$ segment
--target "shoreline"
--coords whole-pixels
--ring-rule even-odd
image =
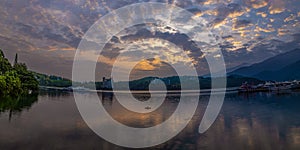
[[[235,87],[215,89],[209,89],[191,90],[177,90],[159,91],[153,91],[149,92],[148,90],[132,90],[128,91],[118,90],[94,90],[86,88],[73,88],[69,87],[69,88],[56,87],[44,86],[40,86],[40,89],[43,90],[53,90],[71,92],[87,92],[112,93],[122,93],[126,94],[130,93],[135,94],[150,94],[148,93],[155,94],[162,94],[166,93],[166,92],[171,94],[184,93],[209,93],[214,92],[212,93],[230,92],[238,92],[238,88],[240,87]]]

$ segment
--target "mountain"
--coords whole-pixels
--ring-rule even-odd
[[[251,65],[252,64],[247,63],[243,63],[234,67],[228,68],[226,68],[226,72],[231,72],[240,68],[247,67]],[[206,74],[201,77],[211,77],[211,76],[210,72],[209,74]],[[222,70],[222,72],[220,71],[215,74],[219,74],[223,72]]]
[[[300,79],[300,61],[297,61],[297,62],[287,66],[279,70],[275,71],[264,71],[257,74],[253,76],[255,77],[262,80],[273,80],[280,81],[293,80]]]
[[[231,68],[226,69],[227,72],[231,72],[238,69],[245,67],[248,67],[252,64],[247,63],[243,63],[239,65]]]
[[[273,73],[281,70],[288,71],[293,71],[290,69],[288,69],[290,65],[291,68],[296,67],[299,71],[299,67],[293,65],[296,63],[299,61],[300,61],[300,49],[296,49],[286,53],[277,55],[262,62],[251,65],[252,66],[244,67],[240,68],[229,73],[229,75],[239,75],[251,77],[260,77],[260,79],[265,79],[272,76],[276,76],[276,74],[274,75],[271,74]],[[273,77],[276,78],[277,80],[277,77]],[[287,72],[285,73],[290,73],[288,72]]]
[[[198,76],[200,77],[184,76],[180,76],[182,77],[176,76],[172,76],[170,77],[166,77],[162,78],[156,77],[146,77],[141,79],[130,81],[129,86],[131,90],[147,90],[149,89],[149,85],[154,79],[158,79],[162,80],[165,84],[167,89],[170,90],[181,90],[181,84],[180,80],[185,82],[186,85],[188,85],[189,90],[193,90],[197,89],[197,86],[195,80],[199,80],[199,85],[201,89],[210,89],[211,87],[211,78],[209,77],[204,77]],[[258,84],[263,82],[263,81],[253,78],[249,77],[245,77],[237,75],[232,75],[227,77],[227,87],[237,87],[241,85],[242,83],[247,82],[254,84]],[[119,87],[125,87],[128,83],[126,82],[121,82],[114,83],[119,85],[117,86]],[[223,79],[220,76],[219,78],[215,78],[215,80]],[[100,88],[97,89],[100,90]]]

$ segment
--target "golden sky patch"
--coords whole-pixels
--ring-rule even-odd
[[[238,34],[239,33],[241,37],[245,38],[245,37],[249,36],[249,34],[250,30],[241,29],[243,30],[238,30]]]
[[[218,28],[225,25],[227,22],[225,18],[224,20],[223,20],[219,22],[215,23],[213,27],[216,28]]]
[[[205,5],[210,5],[214,3],[215,3],[216,0],[208,0],[203,3]]]
[[[251,22],[246,22],[242,23],[244,22],[240,23],[239,22],[237,19],[234,21],[233,27],[232,25],[232,30],[242,30],[247,28],[253,25]]]
[[[296,19],[296,16],[292,14],[290,16],[284,19],[284,22],[288,22]]]
[[[278,14],[284,12],[285,9],[283,8],[270,8],[270,14]]]
[[[255,14],[259,15],[264,18],[267,17],[267,14],[263,12],[258,12]]]
[[[161,59],[157,57],[158,58],[154,58],[154,60],[152,62],[153,65],[161,65]]]
[[[135,69],[146,71],[150,71],[155,70],[156,67],[152,64],[151,65],[151,61],[149,60],[143,60],[139,62],[134,68]],[[153,61],[157,64],[158,64],[158,61],[160,62],[160,60],[156,60]]]
[[[218,15],[218,11],[216,10],[207,10],[205,13],[209,15],[217,16]]]
[[[228,17],[232,18],[236,18],[241,16],[245,13],[242,11],[236,11],[234,12],[229,14]]]
[[[59,47],[49,46],[47,47],[48,51],[56,51],[60,50],[65,51],[74,51],[77,49],[73,47]]]
[[[288,32],[288,30],[287,29],[279,28],[277,31],[277,35],[279,36],[283,36],[287,34]]]
[[[261,32],[263,32],[268,33],[276,31],[274,30],[276,29],[272,28],[265,29],[258,26],[255,26],[257,27],[253,30],[258,33]]]
[[[271,6],[269,8],[270,14],[277,14],[281,13],[285,11],[285,2],[282,0],[273,0]]]
[[[252,3],[252,7],[255,9],[257,9],[265,7],[268,5],[268,2],[264,0],[260,1],[256,0],[250,0],[250,3]]]
[[[198,12],[196,13],[195,13],[194,17],[199,17],[203,16],[203,13],[202,12]]]

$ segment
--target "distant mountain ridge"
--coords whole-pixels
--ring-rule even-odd
[[[194,89],[198,87],[196,86],[195,88],[195,80],[198,80],[200,89],[211,89],[211,80],[213,80],[209,77],[204,77],[200,76],[196,77],[190,76],[180,76],[182,77],[176,76],[172,76],[170,77],[166,77],[162,78],[156,77],[148,77],[142,78],[137,80],[129,81],[129,85],[131,90],[148,90],[149,86],[149,85],[154,79],[158,79],[162,80],[165,84],[167,89],[170,90],[181,90],[181,81],[179,80],[185,81],[185,84],[188,85],[189,90],[196,90]],[[237,87],[241,85],[242,83],[247,82],[251,83],[256,84],[262,83],[262,81],[254,78],[246,77],[236,75],[232,75],[227,77],[227,87]],[[126,83],[128,82],[122,82],[123,81],[116,83],[120,87],[128,85]],[[213,78],[216,80],[222,79],[222,77],[217,77],[219,78]],[[220,87],[218,88],[222,88],[224,87]]]
[[[247,67],[243,67],[233,71],[228,74],[231,75],[238,75],[257,78],[263,80],[287,80],[300,79],[300,72],[297,70],[300,70],[300,64],[299,66],[300,56],[300,49],[296,49],[286,53],[275,56],[264,61],[259,63],[257,63]]]
[[[231,72],[240,68],[247,67],[251,65],[252,64],[247,63],[243,63],[241,64],[230,68],[226,68],[226,72]],[[201,77],[211,77],[211,76],[210,72],[209,74],[206,74]],[[220,71],[215,73],[216,74],[221,74],[224,70]]]
[[[248,67],[252,64],[247,63],[243,63],[239,65],[231,68],[226,69],[227,72],[231,72],[238,69],[245,67]]]
[[[257,74],[253,76],[262,80],[275,80],[280,81],[291,80],[300,79],[300,61],[297,61],[297,62],[287,66],[277,71],[268,71],[262,72],[258,74]]]

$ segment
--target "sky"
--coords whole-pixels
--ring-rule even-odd
[[[26,63],[29,69],[42,73],[51,74],[71,78],[73,60],[77,48],[82,38],[91,26],[102,17],[116,9],[135,3],[150,1],[134,0],[28,0],[2,0],[0,4],[0,47],[8,58],[12,62],[15,54],[18,53],[20,62]],[[300,43],[300,0],[176,0],[160,0],[151,2],[167,3],[183,8],[191,12],[195,18],[199,17],[206,21],[210,30],[221,38],[219,46],[225,59],[226,67],[229,68],[241,65],[257,63],[273,56],[298,48]],[[153,73],[159,76],[165,76],[176,75],[170,64],[187,63],[192,62],[200,75],[209,73],[203,54],[199,48],[193,44],[193,39],[189,39],[184,35],[178,31],[164,25],[154,24],[144,24],[130,27],[115,35],[105,47],[106,51],[99,57],[97,69],[99,73],[99,79],[103,76],[110,76],[110,69],[113,65],[115,61],[119,59],[123,62],[121,68],[131,63],[129,58],[124,55],[118,58],[117,56],[126,50],[125,45],[129,44],[145,53],[148,49],[155,51],[155,48],[159,48],[164,53],[159,53],[151,59],[141,59],[131,72],[138,77],[145,76]],[[184,53],[176,50],[176,47],[184,49]],[[168,41],[177,45],[175,47],[164,41]],[[190,59],[185,58],[186,54]]]

